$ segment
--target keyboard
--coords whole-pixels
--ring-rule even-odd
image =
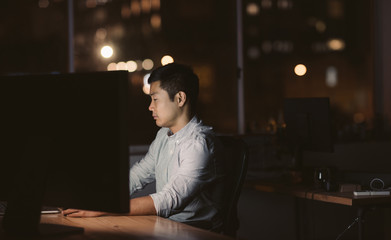
[[[354,196],[388,196],[390,195],[390,191],[388,190],[380,191],[382,190],[377,190],[375,191],[354,191]]]
[[[47,214],[60,213],[61,211],[60,209],[56,207],[44,206],[43,206],[41,210],[42,215],[43,214]],[[7,203],[5,202],[0,201],[0,216],[4,215],[7,205]]]

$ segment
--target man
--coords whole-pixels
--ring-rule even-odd
[[[199,87],[198,78],[188,66],[172,63],[161,67],[153,71],[149,77],[151,102],[149,109],[158,126],[161,127],[144,158],[131,167],[129,179],[131,194],[141,189],[147,184],[156,180],[156,193],[143,197],[131,199],[129,215],[156,215],[210,230],[218,231],[222,225],[221,207],[222,203],[222,168],[219,155],[220,144],[216,139],[211,127],[205,126],[195,113]],[[63,211],[64,215],[72,217],[81,217],[110,215],[110,213],[83,211],[70,209]]]

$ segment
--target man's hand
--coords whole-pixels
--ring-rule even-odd
[[[62,213],[64,216],[71,217],[98,217],[107,215],[111,215],[105,212],[93,211],[82,210],[76,209],[65,209],[67,210],[63,210]]]
[[[143,197],[135,198],[130,200],[130,213],[124,213],[126,214],[104,212],[75,209],[67,209],[62,211],[62,215],[69,217],[94,217],[107,216],[140,215],[157,215],[157,214],[152,198],[149,196],[145,196]]]

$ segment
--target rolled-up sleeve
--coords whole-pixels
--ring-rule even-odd
[[[179,212],[185,208],[186,206],[203,187],[207,183],[213,180],[211,168],[211,148],[210,150],[205,138],[198,136],[197,138],[185,141],[179,148],[178,155],[178,164],[179,166],[172,175],[161,191],[150,195],[152,198],[158,215],[164,217],[168,217]]]

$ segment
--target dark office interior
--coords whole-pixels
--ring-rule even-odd
[[[243,240],[266,239],[270,240],[289,239],[358,239],[357,208],[307,199],[298,199],[291,195],[272,191],[260,191],[253,187],[256,182],[289,186],[298,183],[312,184],[316,170],[325,169],[330,173],[333,191],[339,191],[342,184],[359,185],[363,189],[371,189],[373,179],[381,179],[383,191],[391,187],[391,15],[391,2],[387,0],[206,0],[75,0],[71,11],[67,0],[8,0],[0,2],[0,74],[4,76],[14,75],[129,70],[131,120],[129,131],[129,146],[143,149],[150,144],[158,130],[148,109],[150,97],[144,93],[145,77],[153,69],[163,64],[164,57],[172,57],[168,60],[190,65],[200,78],[200,89],[198,115],[219,134],[240,136],[248,144],[249,162],[247,175],[238,204],[240,225],[237,238]],[[294,151],[285,145],[284,103],[286,98],[329,98],[330,121],[333,151],[303,151],[299,170],[296,165]],[[372,206],[364,211],[363,239],[391,239],[391,212],[389,205]],[[113,55],[104,55],[103,46],[110,46]],[[133,158],[140,157],[138,151]]]

